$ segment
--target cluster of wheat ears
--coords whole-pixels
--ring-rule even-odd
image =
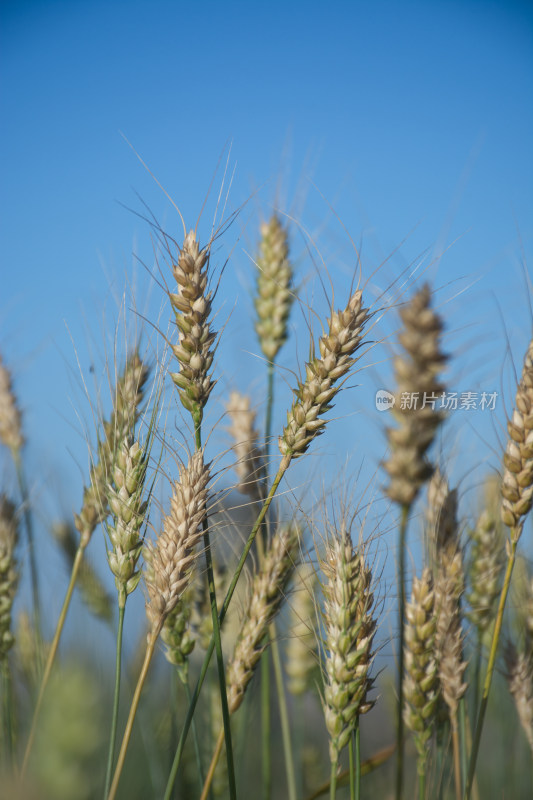
[[[255,330],[266,368],[265,428],[259,431],[251,397],[235,391],[228,396],[221,416],[233,441],[235,485],[246,511],[245,534],[224,551],[211,540],[218,536],[214,456],[208,459],[202,422],[217,380],[216,348],[220,337],[213,327],[214,286],[210,242],[202,246],[192,229],[176,247],[165,237],[168,256],[168,313],[177,330],[167,341],[169,357],[156,366],[143,357],[138,341],[131,347],[112,389],[112,413],[101,421],[80,508],[72,522],[55,526],[54,534],[71,567],[71,577],[52,640],[45,639],[39,586],[43,566],[35,557],[32,522],[34,511],[25,478],[23,424],[9,368],[0,360],[0,441],[11,453],[20,492],[18,499],[0,493],[0,658],[2,666],[2,756],[4,797],[50,797],[34,763],[48,694],[57,693],[58,647],[75,586],[93,611],[114,626],[118,616],[114,702],[107,710],[106,757],[98,759],[92,789],[84,786],[73,762],[68,764],[79,784],[53,797],[114,797],[137,796],[127,773],[136,771],[130,746],[137,726],[147,739],[165,739],[167,778],[157,775],[147,796],[287,798],[365,796],[366,775],[386,769],[390,785],[380,796],[402,798],[479,798],[478,754],[494,671],[503,671],[528,743],[533,751],[533,580],[519,551],[522,530],[533,501],[533,341],[526,354],[510,420],[500,479],[487,480],[484,508],[471,526],[458,518],[458,493],[428,455],[444,416],[437,406],[410,407],[399,401],[404,392],[439,397],[444,390],[443,319],[434,311],[430,285],[415,287],[397,304],[401,325],[394,363],[397,401],[389,413],[381,482],[398,519],[396,632],[390,641],[396,657],[393,740],[369,759],[361,759],[360,719],[386,700],[377,693],[375,661],[380,625],[375,565],[356,510],[344,505],[340,514],[322,508],[324,524],[310,535],[308,517],[286,509],[278,495],[294,460],[304,458],[326,428],[337,393],[351,391],[346,379],[363,365],[384,308],[367,308],[363,289],[357,288],[337,306],[332,302],[317,343],[311,335],[309,358],[297,380],[283,430],[271,431],[277,357],[286,340],[297,298],[286,219],[275,212],[260,228],[256,271]],[[164,380],[172,382],[183,407],[184,439],[191,434],[173,473],[160,467],[165,449],[173,448],[158,424]],[[152,660],[163,649],[178,688],[164,699],[172,724],[156,733],[146,721]],[[127,599],[144,585],[147,628],[140,655],[130,666],[125,690],[122,639]],[[107,561],[116,585],[117,615],[86,554],[99,526],[107,539]],[[407,571],[408,528],[416,501],[426,489],[423,564]],[[33,599],[33,613],[11,618],[21,566],[28,567]],[[516,560],[520,563],[523,602],[502,636],[505,609]],[[255,783],[239,786],[240,763],[253,750],[261,753]],[[313,744],[328,741],[330,769],[319,776],[320,757],[312,755]],[[168,481],[170,499],[161,513],[155,500],[154,486]],[[307,698],[319,698],[311,738],[305,722]],[[83,739],[95,738],[88,706]],[[281,731],[281,747],[273,747],[273,724]],[[259,722],[240,726],[239,715]],[[85,691],[75,683],[72,697]]]

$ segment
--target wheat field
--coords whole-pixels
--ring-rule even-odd
[[[123,318],[108,335],[116,345],[105,354],[105,397],[92,397],[89,376],[81,369],[80,382],[91,402],[94,430],[88,436],[83,496],[71,499],[72,515],[45,523],[26,458],[25,398],[18,395],[12,364],[0,360],[0,440],[6,461],[0,498],[1,797],[21,799],[146,798],[396,798],[528,798],[533,790],[533,583],[530,512],[533,501],[533,339],[524,353],[512,353],[517,379],[502,420],[497,469],[486,469],[473,496],[451,482],[451,424],[458,405],[449,379],[454,370],[445,305],[425,274],[407,273],[389,283],[367,267],[354,246],[348,286],[335,285],[336,273],[299,221],[275,208],[247,226],[256,251],[248,258],[254,337],[242,350],[261,363],[262,382],[247,386],[247,366],[225,364],[224,341],[231,336],[232,314],[219,305],[219,289],[230,277],[219,257],[221,239],[234,236],[240,213],[223,217],[205,239],[178,214],[172,231],[150,223],[156,254],[152,274],[161,309],[157,318],[146,318],[133,297],[123,303]],[[382,452],[375,452],[371,484],[353,479],[343,451],[333,455],[334,470],[324,468],[326,452],[348,438],[355,454],[368,418],[357,414],[369,392],[387,406],[374,418],[381,427]],[[43,593],[48,566],[34,539],[44,535],[64,560],[66,581]],[[372,369],[387,363],[393,383],[376,395]],[[302,278],[305,268],[316,277],[326,301],[315,304]],[[305,240],[311,267],[292,257],[297,235]],[[461,437],[454,436],[454,457],[466,472],[472,452],[461,453]],[[116,648],[112,657],[93,635],[103,631]],[[87,640],[83,625],[90,616],[100,621]],[[294,336],[293,319],[302,318],[305,338]],[[474,398],[490,411],[494,396]],[[77,635],[64,636],[74,615]]]

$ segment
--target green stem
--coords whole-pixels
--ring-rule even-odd
[[[336,800],[336,794],[337,774],[338,762],[337,760],[331,763],[330,786],[330,800]]]
[[[481,701],[474,737],[470,760],[469,773],[464,796],[465,800],[469,800],[471,794],[484,719],[486,711],[496,660],[498,646],[503,620],[504,612],[516,556],[517,545],[520,531],[512,529],[511,534],[510,549],[494,628]]]
[[[482,644],[482,633],[478,629],[478,632],[475,658],[474,681],[474,719],[477,716],[479,708],[479,702],[481,674]]]
[[[280,483],[292,460],[291,456],[285,456],[282,460],[272,486],[249,536],[220,611],[219,620],[220,626],[225,616],[245,562],[255,538]],[[190,704],[167,784],[164,800],[171,800],[171,794],[181,759],[185,743],[199,696],[200,691],[203,684],[214,649],[214,637],[212,636]]]
[[[397,724],[396,784],[396,800],[401,800],[403,783],[404,755],[404,731],[403,708],[404,663],[405,635],[405,565],[406,536],[410,505],[402,505],[399,533],[398,560],[398,576],[399,610],[398,614],[399,634],[398,689]]]
[[[269,360],[267,370],[267,400],[265,422],[265,468],[268,483],[269,467],[269,462],[271,435],[274,394],[274,362]]]
[[[42,672],[42,644],[41,621],[38,572],[36,562],[32,516],[29,495],[20,450],[12,451],[21,496],[28,541],[28,547],[32,593],[32,599],[34,622],[38,647],[37,649],[39,662],[38,664],[39,672]]]
[[[275,623],[271,623],[269,629],[276,686],[278,696],[284,753],[287,777],[288,795],[289,800],[297,800],[296,782],[289,719],[286,696],[284,688],[281,660],[278,641],[277,640]]]
[[[123,588],[119,590],[118,617],[118,622],[116,646],[115,679],[113,707],[106,776],[104,797],[108,796],[111,781],[114,757],[117,729],[119,705],[120,694],[121,664],[123,629],[126,599],[127,596]]]
[[[459,703],[459,724],[460,746],[461,768],[461,790],[463,792],[467,776],[468,766],[468,746],[467,727],[468,721],[466,711],[466,702],[464,697],[462,697]]]
[[[442,731],[442,727],[439,725],[436,736],[436,747],[435,772],[437,779],[437,800],[442,800],[443,792],[443,775],[445,759],[444,758],[444,748]]]
[[[355,800],[355,762],[353,740],[354,733],[352,732],[348,746],[349,760],[349,770],[350,800]]]
[[[262,751],[261,765],[262,773],[262,794],[263,800],[270,800],[271,794],[271,749],[270,745],[271,735],[270,692],[270,665],[269,661],[270,655],[268,648],[265,648],[260,660],[261,680],[261,725],[262,729],[261,733]],[[264,640],[268,642],[268,637]]]
[[[141,694],[148,672],[149,667],[152,659],[155,647],[161,628],[161,624],[152,630],[148,639],[144,660],[132,700],[123,738],[110,790],[108,795],[107,800],[114,800],[117,790],[126,755]]]
[[[269,653],[266,647],[260,663],[261,675],[261,714],[262,736],[262,792],[263,800],[270,800],[272,788],[271,730],[270,671]],[[274,391],[274,362],[269,360],[267,368],[267,399],[265,421],[264,452],[266,487],[269,482],[269,465],[270,445]],[[258,539],[260,554],[264,554],[267,547],[268,529],[267,518],[261,528],[261,532]]]
[[[425,769],[423,770],[419,770],[418,774],[419,790],[419,800],[425,800],[426,784],[426,780]],[[425,764],[425,757],[424,755],[423,760]]]
[[[354,800],[360,800],[361,767],[360,740],[360,730],[359,721],[358,719],[355,731],[352,735],[352,749],[354,750],[355,770],[355,787]]]
[[[192,728],[193,743],[195,752],[200,790],[201,792],[204,782],[204,774],[202,761],[195,719],[193,718],[191,726]],[[184,683],[187,700],[190,705],[191,702],[191,693],[188,681]]]
[[[203,536],[212,618],[213,630],[217,664],[224,729],[230,798],[236,800],[236,788],[231,731],[226,686],[224,662],[221,641],[219,616],[218,612],[209,532],[207,512],[203,519]],[[201,421],[198,417],[195,421],[195,442],[197,451],[202,450],[201,433]]]
[[[36,730],[36,726],[45,692],[51,673],[68,610],[73,592],[77,577],[84,555],[85,547],[80,544],[76,553],[74,560],[70,579],[66,594],[58,620],[45,667],[33,715],[32,722],[21,770],[21,779],[24,777]]]
[[[305,694],[299,694],[294,699],[296,710],[294,724],[294,731],[295,747],[297,767],[297,793],[299,797],[303,797],[304,788],[305,786],[304,775],[303,752],[303,747],[305,724],[305,704],[304,700]]]

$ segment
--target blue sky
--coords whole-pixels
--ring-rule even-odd
[[[425,274],[437,289],[436,301],[447,322],[446,347],[455,356],[447,380],[460,390],[497,390],[505,396],[493,415],[451,419],[446,455],[466,493],[482,476],[486,460],[496,466],[506,413],[512,404],[513,372],[508,343],[518,370],[531,332],[531,290],[533,185],[533,10],[526,2],[381,2],[282,3],[72,2],[3,2],[0,11],[1,127],[0,350],[13,371],[30,444],[27,455],[35,496],[42,499],[42,521],[78,508],[87,460],[83,429],[92,425],[77,361],[90,386],[105,381],[105,363],[126,278],[137,287],[137,306],[155,322],[165,301],[160,288],[149,281],[154,264],[150,226],[138,216],[147,204],[166,230],[182,236],[176,211],[122,137],[126,136],[193,227],[213,182],[198,230],[208,237],[225,166],[232,177],[227,210],[244,207],[215,253],[217,268],[230,256],[217,297],[218,325],[229,320],[219,355],[219,395],[236,385],[244,391],[250,381],[257,403],[264,397],[264,376],[250,322],[258,218],[275,206],[297,218],[292,237],[302,298],[322,314],[326,307],[318,286],[323,256],[339,297],[346,296],[356,261],[350,237],[361,247],[364,280],[389,258],[368,283],[369,303],[404,272]],[[323,438],[312,468],[320,475],[325,464],[334,471],[349,455],[351,472],[370,480],[384,451],[382,420],[373,408],[374,389],[390,384],[389,348],[372,351],[376,365],[356,378],[366,385],[340,401],[335,412],[342,417]],[[307,353],[305,308],[293,316],[295,338],[282,352],[281,367],[293,368]],[[281,370],[275,417],[280,428],[290,399],[287,372]],[[376,332],[376,339],[390,335],[397,323],[390,315]],[[10,481],[8,460],[0,462],[6,483]]]

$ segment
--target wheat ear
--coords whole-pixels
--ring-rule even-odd
[[[178,344],[171,346],[179,365],[179,373],[171,373],[172,379],[178,389],[181,403],[191,413],[196,427],[201,424],[204,407],[213,388],[214,382],[209,374],[214,355],[212,348],[217,334],[211,330],[208,319],[211,311],[212,295],[207,289],[210,252],[209,247],[200,248],[195,232],[191,230],[185,238],[176,263],[172,267],[177,286],[177,291],[168,295],[175,314],[175,319],[178,330]]]
[[[80,535],[80,546],[85,548],[97,526],[106,519],[109,513],[108,498],[108,484],[112,477],[112,473],[117,455],[125,439],[132,434],[139,415],[144,396],[144,388],[149,376],[149,368],[141,359],[137,351],[128,357],[123,371],[117,381],[113,401],[113,408],[110,418],[102,423],[103,436],[99,438],[96,457],[93,462],[90,472],[90,483],[84,489],[82,507],[79,514],[75,516],[75,523]]]
[[[257,276],[257,295],[255,302],[257,317],[255,328],[262,351],[269,361],[273,362],[287,338],[287,325],[294,296],[292,289],[293,270],[289,258],[288,231],[275,213],[269,220],[261,225],[261,238],[259,246],[259,253],[256,263],[258,269]]]
[[[512,644],[508,644],[505,655],[506,667],[506,675],[510,692],[513,698],[520,722],[526,736],[533,755],[533,649],[530,642],[529,652],[518,652]]]
[[[418,754],[417,769],[419,777],[419,798],[425,798],[425,781],[429,744],[434,727],[436,707],[439,692],[438,675],[438,664],[435,654],[436,619],[435,608],[435,596],[431,571],[426,567],[420,578],[414,577],[410,602],[406,605],[406,629],[405,633],[406,655],[405,699],[404,714],[406,725],[412,731]]]
[[[106,622],[111,623],[113,616],[113,603],[110,595],[89,561],[85,557],[78,570],[77,587],[83,601],[92,613]],[[67,521],[60,521],[53,524],[51,530],[53,536],[63,553],[66,565],[71,572],[79,545],[79,535],[73,524]]]
[[[338,762],[340,753],[358,727],[360,715],[367,713],[375,704],[367,696],[373,685],[370,671],[374,656],[372,647],[377,624],[372,611],[374,602],[371,571],[365,563],[364,551],[355,549],[348,531],[344,526],[339,535],[335,533],[326,545],[326,554],[322,567],[327,582],[324,587],[324,617],[326,658],[325,665],[325,682],[323,703],[326,725],[330,739],[331,782],[330,795],[335,798]],[[360,771],[360,765],[356,764],[357,784]]]
[[[22,427],[21,413],[13,390],[11,375],[4,363],[0,354],[0,441],[12,451],[13,455],[21,450],[24,444],[24,438]]]
[[[5,495],[0,494],[0,661],[4,662],[14,642],[11,621],[13,602],[18,582],[18,571],[15,556],[15,551],[18,540],[18,529],[14,504],[9,501]]]
[[[238,490],[247,495],[254,501],[260,501],[265,495],[265,459],[264,452],[259,443],[259,433],[255,425],[256,415],[252,409],[250,397],[234,390],[230,395],[226,408],[231,424],[229,431],[233,441],[232,447],[236,457],[235,470],[239,479]]]
[[[42,671],[42,658],[41,615],[39,589],[39,573],[35,551],[32,512],[28,487],[24,467],[22,455],[25,439],[22,427],[22,415],[13,389],[11,374],[4,364],[0,354],[0,442],[9,448],[15,467],[20,494],[23,514],[28,542],[28,551],[32,592],[32,600],[37,647],[38,669]]]
[[[315,628],[316,620],[316,612],[314,592],[318,582],[316,573],[312,564],[306,562],[299,565],[296,570],[295,587],[290,606],[290,634],[286,649],[286,671],[288,678],[287,687],[290,693],[296,696],[302,695],[310,688],[312,676],[316,669],[318,657],[318,640]]]
[[[357,360],[352,357],[362,344],[363,329],[368,317],[368,311],[362,305],[362,293],[358,290],[353,295],[343,311],[332,311],[328,321],[328,331],[319,338],[319,356],[315,356],[305,366],[305,381],[298,381],[298,387],[294,391],[295,399],[291,408],[287,415],[287,423],[282,434],[279,438],[279,448],[282,455],[297,458],[305,453],[313,439],[323,432],[326,421],[320,417],[331,408],[331,403],[339,389],[337,382],[346,375]]]

